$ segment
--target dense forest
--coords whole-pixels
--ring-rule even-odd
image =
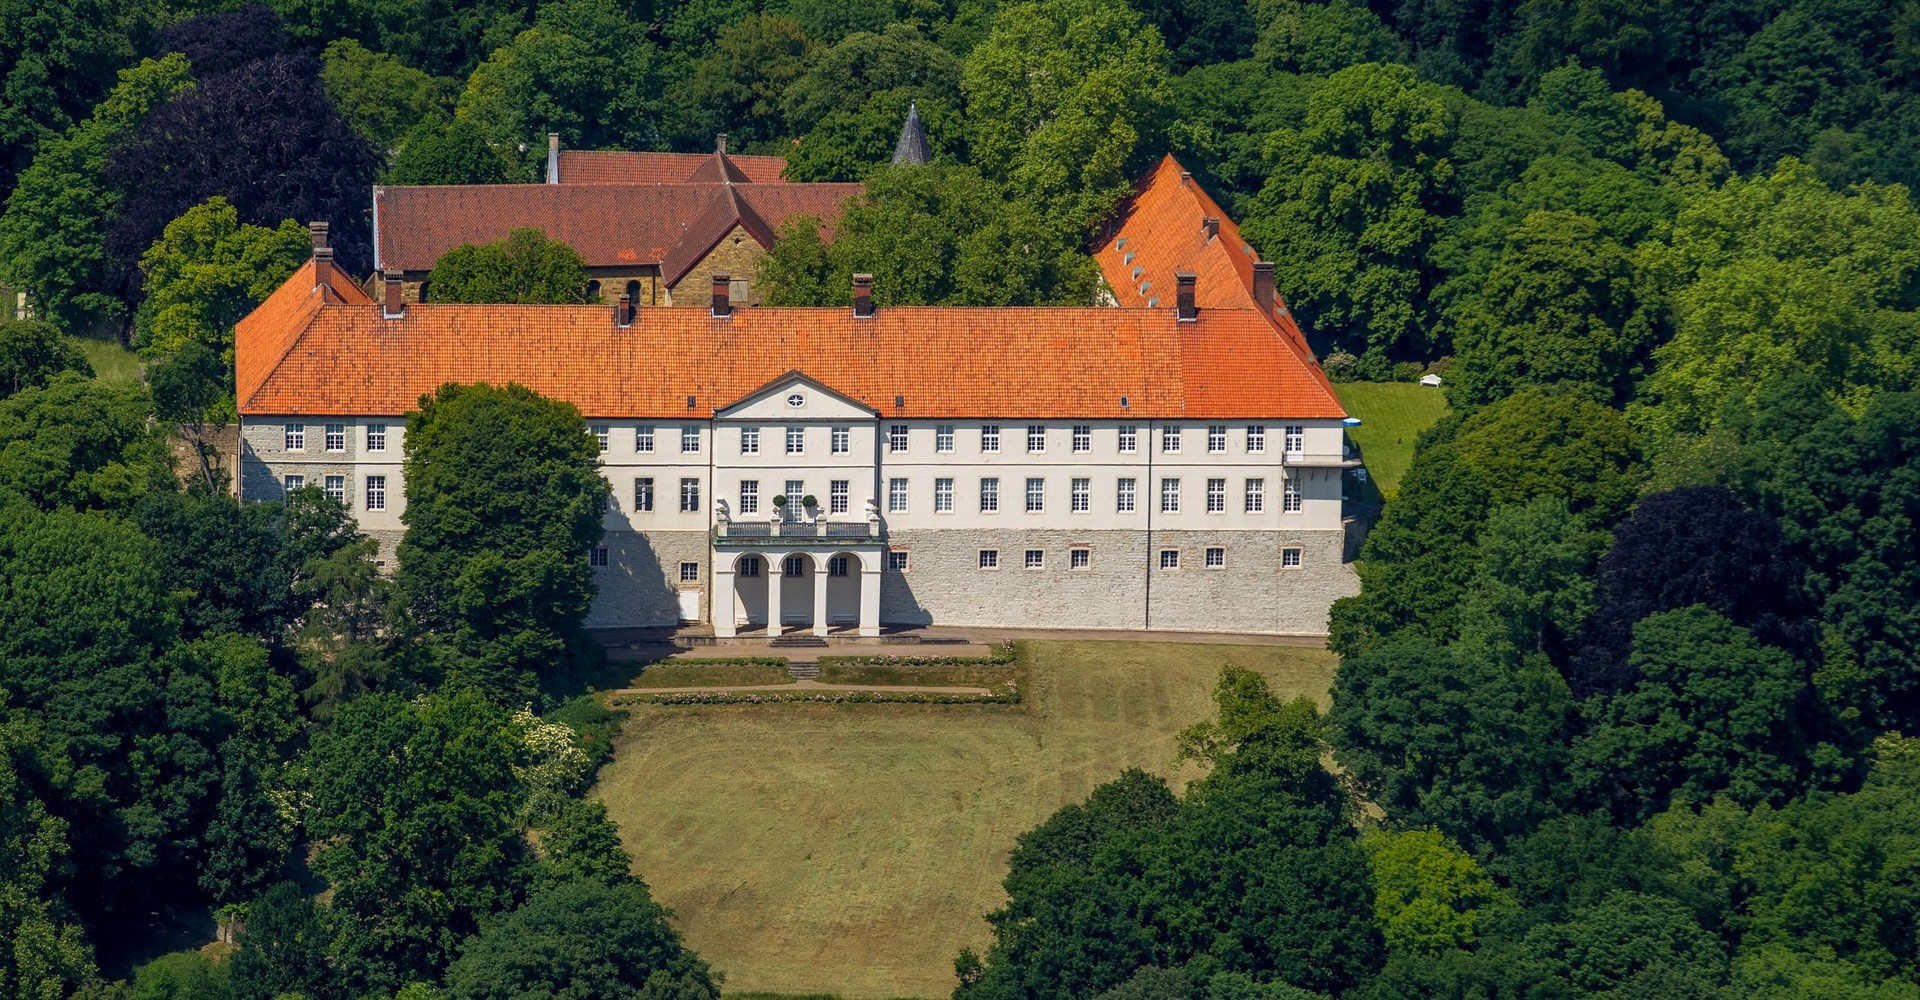
[[[343,508],[316,490],[242,508],[170,444],[231,413],[232,325],[309,255],[306,222],[327,220],[345,266],[369,268],[369,185],[534,180],[549,130],[573,147],[704,150],[724,131],[735,150],[784,154],[793,179],[868,181],[828,242],[804,222],[786,231],[767,265],[775,302],[836,302],[853,270],[874,272],[880,302],[1089,302],[1098,277],[1085,251],[1142,168],[1170,150],[1231,208],[1338,380],[1443,374],[1451,404],[1366,541],[1362,593],[1335,606],[1331,645],[1342,657],[1329,714],[1277,701],[1249,674],[1222,676],[1218,715],[1183,740],[1208,775],[1176,797],[1157,777],[1129,772],[1021,838],[988,950],[958,958],[959,998],[1920,998],[1920,717],[1920,221],[1906,187],[1920,178],[1920,4],[1821,2],[1123,0],[698,0],[685,4],[286,0],[274,7],[98,0],[0,0],[0,280],[29,295],[37,318],[0,324],[0,934],[0,996],[188,998],[714,997],[717,978],[681,944],[585,790],[619,720],[578,693],[595,657],[580,631],[605,488],[577,411],[514,388],[446,387],[410,418],[407,538],[389,575]],[[211,912],[241,931],[227,961],[182,952],[128,971],[172,916]],[[141,384],[94,380],[72,336],[119,337],[145,357]],[[936,157],[931,168],[885,166],[908,106],[918,104]]]

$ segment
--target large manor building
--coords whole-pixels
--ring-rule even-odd
[[[397,268],[370,294],[334,265],[325,246],[236,330],[241,497],[266,500],[312,484],[343,500],[388,554],[403,532],[405,415],[443,382],[516,382],[578,406],[597,441],[613,494],[601,546],[586,554],[600,587],[590,626],[709,625],[720,638],[779,627],[872,636],[885,626],[930,624],[1324,633],[1330,602],[1359,588],[1345,557],[1342,473],[1355,465],[1344,444],[1342,408],[1261,264],[1218,208],[1170,157],[1146,177],[1095,253],[1107,282],[1107,306],[1022,308],[874,307],[869,287],[887,276],[856,276],[852,308],[771,308],[741,303],[730,273],[688,270],[670,303],[569,306],[460,305],[413,301]]]

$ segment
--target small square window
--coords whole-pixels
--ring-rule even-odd
[[[998,425],[983,425],[981,432],[981,452],[986,453],[997,453],[1000,449],[1000,429]]]
[[[652,453],[655,448],[655,428],[651,425],[636,426],[635,439],[636,451],[642,453]]]
[[[906,572],[909,567],[909,555],[908,551],[890,550],[887,554],[887,563],[886,568],[891,571],[900,572]]]
[[[1027,549],[1024,554],[1024,568],[1029,569],[1043,569],[1045,560],[1044,550],[1036,549]]]
[[[386,451],[387,429],[387,424],[368,424],[366,428],[366,450],[370,452],[382,452]]]
[[[832,454],[847,454],[850,450],[850,433],[847,427],[833,427],[830,431],[830,449]],[[793,453],[800,453],[800,449],[796,448]]]
[[[758,454],[760,443],[760,429],[756,427],[743,427],[740,432],[740,453],[744,455]]]
[[[344,424],[325,424],[324,442],[325,450],[329,452],[344,452],[346,448],[346,428]]]
[[[698,561],[684,561],[679,563],[679,577],[681,582],[697,582],[700,578],[700,567]]]
[[[1177,570],[1180,565],[1180,554],[1178,549],[1164,549],[1159,552],[1159,565],[1162,570]]]
[[[598,451],[603,454],[610,450],[610,427],[604,424],[590,425],[589,430],[596,440]]]
[[[1227,449],[1227,425],[1209,425],[1207,443],[1208,452],[1214,454],[1225,453]]]
[[[1041,425],[1029,425],[1027,429],[1027,452],[1032,453],[1043,453],[1045,449],[1045,428]]]
[[[682,428],[681,439],[681,453],[694,454],[700,452],[700,437],[699,428],[695,426],[686,426]]]
[[[590,568],[602,568],[608,566],[608,549],[604,546],[596,546],[590,550],[589,559]]]
[[[1207,547],[1205,551],[1205,567],[1211,569],[1217,569],[1224,568],[1225,562],[1225,549],[1221,547]]]
[[[1072,451],[1076,453],[1085,453],[1091,451],[1091,425],[1075,425],[1072,434]]]
[[[943,453],[951,453],[954,449],[954,425],[938,425],[936,431],[936,452]]]
[[[1302,564],[1302,550],[1298,548],[1283,548],[1281,552],[1281,567],[1286,568],[1299,568]]]
[[[908,451],[909,430],[908,425],[902,424],[890,425],[888,434],[889,452],[894,453],[904,453]]]
[[[1069,551],[1069,569],[1074,570],[1085,570],[1090,568],[1090,550],[1086,548],[1074,548]]]
[[[998,569],[998,550],[980,550],[978,554],[978,567],[983,570]]]

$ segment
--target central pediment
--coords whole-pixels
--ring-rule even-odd
[[[717,411],[715,419],[765,422],[871,420],[878,416],[877,411],[797,371],[791,371]]]

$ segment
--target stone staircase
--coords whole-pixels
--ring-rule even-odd
[[[820,673],[819,663],[812,661],[796,662],[789,659],[787,668],[791,676],[797,680],[814,680],[818,678]]]
[[[771,648],[786,649],[817,648],[822,649],[827,648],[828,644],[824,638],[807,634],[789,634],[776,637],[768,642]]]

